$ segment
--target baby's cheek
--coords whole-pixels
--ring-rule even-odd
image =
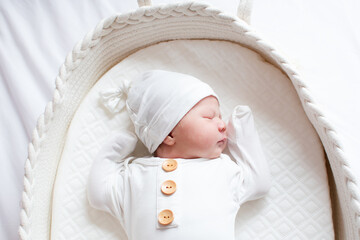
[[[206,143],[207,141],[206,137],[202,134],[199,134],[192,137],[192,144],[197,145],[201,145],[202,143]]]
[[[207,137],[202,133],[198,133],[198,134],[190,136],[189,137],[190,140],[188,144],[191,146],[189,147],[200,146],[206,144],[207,144],[208,140],[209,141]]]
[[[202,145],[206,146],[210,146],[214,145],[214,140],[212,136],[208,134],[203,134],[202,133],[201,138]]]

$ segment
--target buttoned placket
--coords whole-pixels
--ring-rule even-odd
[[[181,180],[180,175],[181,167],[178,161],[171,159],[164,159],[159,165],[157,171],[157,214],[156,218],[157,225],[157,229],[162,229],[178,227],[181,217],[180,207],[181,185]]]

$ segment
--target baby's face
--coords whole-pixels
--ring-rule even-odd
[[[222,120],[218,101],[214,96],[210,96],[203,99],[194,106],[182,119],[172,131],[172,135],[176,138],[176,143],[181,150],[182,154],[182,158],[218,158],[227,145],[226,131],[226,123]]]

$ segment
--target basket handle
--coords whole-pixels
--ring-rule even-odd
[[[146,6],[151,6],[152,4],[151,5],[151,0],[137,0],[138,4],[139,7]]]
[[[237,16],[249,24],[250,24],[251,15],[252,5],[252,0],[239,0],[239,4],[237,10]]]
[[[250,19],[252,6],[252,0],[239,0],[239,4],[237,10],[237,16],[242,19],[248,23],[250,23]],[[146,6],[150,6],[152,5],[151,0],[137,0],[138,6],[141,7]]]

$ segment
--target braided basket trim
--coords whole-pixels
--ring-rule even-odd
[[[349,199],[351,205],[346,210],[350,212],[351,221],[356,223],[356,233],[360,238],[360,198],[357,184],[353,175],[338,137],[331,124],[328,122],[319,106],[315,103],[307,87],[293,68],[275,49],[265,42],[243,21],[238,18],[226,14],[204,3],[186,2],[187,3],[171,4],[140,8],[135,11],[109,17],[104,19],[80,41],[76,44],[73,50],[67,56],[64,63],[61,65],[59,73],[55,81],[56,89],[54,90],[53,99],[46,105],[45,112],[39,116],[36,127],[33,131],[32,141],[28,145],[28,157],[25,163],[24,190],[22,196],[19,231],[20,239],[31,239],[31,227],[33,199],[33,190],[34,180],[33,170],[36,166],[37,158],[41,149],[41,144],[44,140],[48,128],[58,107],[61,106],[64,95],[68,78],[72,73],[81,63],[83,58],[87,55],[90,50],[100,42],[103,37],[108,35],[114,30],[121,29],[129,25],[139,24],[153,21],[157,19],[162,19],[172,17],[195,16],[210,17],[235,26],[244,29],[244,34],[249,40],[256,41],[258,47],[271,55],[290,78],[299,96],[304,109],[307,115],[316,129],[320,137],[329,156],[329,160],[332,168],[340,167],[341,172],[343,176],[334,177],[337,182],[341,180],[340,177],[344,178],[347,188],[345,193]]]

